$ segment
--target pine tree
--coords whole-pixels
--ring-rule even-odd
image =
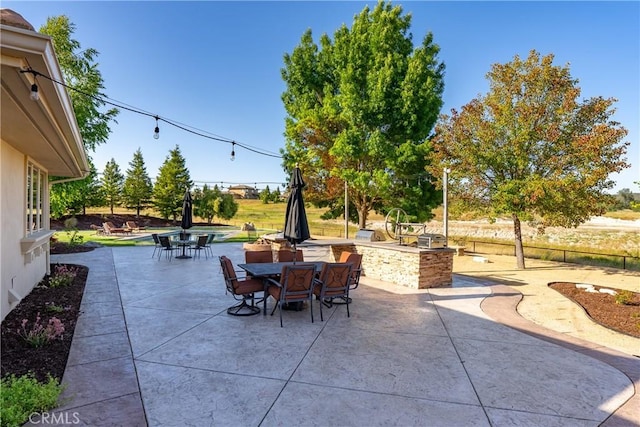
[[[81,213],[85,216],[87,207],[100,206],[104,206],[104,200],[100,181],[97,176],[97,172],[93,162],[89,159],[90,172],[88,176],[81,180],[61,183],[52,186],[52,190],[50,194],[50,208],[52,218],[59,218],[66,214],[77,214]]]
[[[122,196],[124,177],[118,165],[113,158],[107,162],[101,181],[102,183],[102,191],[106,201],[110,208],[112,216],[114,212],[114,206],[120,203]]]
[[[179,147],[176,145],[175,149],[171,150],[169,154],[160,168],[158,176],[153,189],[154,204],[164,219],[172,218],[175,224],[177,216],[181,211],[184,193],[191,188],[193,184],[190,178],[190,174],[185,164],[185,160],[180,151]]]
[[[127,207],[136,207],[136,216],[140,216],[140,210],[148,206],[152,198],[153,192],[153,188],[150,177],[147,172],[140,147],[134,154],[132,161],[129,164],[130,168],[126,171],[127,175],[124,183],[123,192],[123,199]]]

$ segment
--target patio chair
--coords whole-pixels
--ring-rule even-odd
[[[213,253],[211,244],[214,239],[215,239],[216,235],[215,233],[211,233],[207,235],[207,241],[205,245],[205,249],[209,252],[209,256],[210,254],[213,258]]]
[[[200,254],[203,250],[205,254],[205,258],[208,259],[207,246],[208,235],[199,235],[197,238],[195,246],[190,249],[196,252],[198,256],[198,258],[200,258]],[[194,254],[194,258],[195,260],[195,256]]]
[[[245,251],[245,263],[269,263],[273,262],[273,254],[270,250],[268,251]]]
[[[98,235],[104,234],[104,230],[103,227],[92,224],[90,224],[90,229],[95,231],[95,234]]]
[[[134,232],[138,232],[146,229],[147,228],[138,226],[135,221],[127,221],[125,222],[125,226],[124,228],[128,229]]]
[[[312,264],[300,264],[298,265],[288,265],[283,267],[279,281],[272,278],[267,278],[268,290],[268,295],[272,296],[276,301],[276,303],[270,315],[274,315],[276,308],[279,308],[280,316],[280,324],[283,328],[282,314],[283,306],[289,303],[309,301],[312,323],[314,323],[312,302],[315,272],[315,266]]]
[[[157,233],[153,233],[151,236],[154,242],[154,251],[152,255],[152,258],[155,257],[156,251],[160,250],[164,249],[163,248],[158,237],[158,235]]]
[[[265,251],[245,251],[245,263],[269,263],[273,262],[273,253],[271,250]],[[248,275],[250,278],[254,276]]]
[[[121,227],[117,227],[111,222],[103,222],[103,227],[105,234],[111,235],[114,234],[130,234],[130,230]]]
[[[338,262],[342,263],[344,262],[352,264],[350,290],[354,290],[359,286],[359,282],[362,270],[361,266],[362,260],[362,255],[360,254],[343,251]],[[348,299],[342,298],[335,299],[330,302],[333,304],[346,304],[352,302],[350,296]]]
[[[339,298],[346,302],[347,310],[347,314],[350,318],[349,307],[350,301],[349,296],[349,292],[351,281],[352,264],[348,263],[325,263],[318,279],[315,280],[316,285],[312,291],[320,302],[320,307],[321,321],[323,321],[323,315],[322,306],[325,305],[331,307],[334,299]]]
[[[235,299],[241,302],[227,309],[228,315],[241,316],[248,316],[260,313],[260,308],[255,305],[255,293],[260,292],[264,292],[264,284],[261,280],[250,278],[238,279],[231,260],[225,256],[220,256],[219,259],[225,282],[227,292],[232,294]],[[251,300],[251,304],[248,304],[247,300]]]
[[[162,248],[158,258],[159,260],[161,257],[163,252],[165,253],[165,257],[170,260],[173,256],[173,251],[177,249],[171,244],[171,242],[167,236],[158,236],[159,241]]]
[[[352,290],[358,287],[361,274],[362,271],[361,267],[362,261],[362,254],[352,253],[344,251],[341,254],[340,258],[338,262],[341,263],[348,263],[352,264],[351,281],[350,289]]]
[[[294,260],[294,252],[290,250],[279,250],[278,253],[278,262],[293,262]],[[303,252],[301,249],[297,249],[295,253],[295,261],[298,262],[303,262],[304,260]]]

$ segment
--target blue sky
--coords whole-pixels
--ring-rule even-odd
[[[316,42],[322,33],[332,34],[343,24],[349,25],[365,5],[375,6],[375,2],[333,2],[163,1],[59,2],[3,1],[1,6],[18,12],[37,29],[51,16],[67,15],[76,26],[74,37],[85,48],[95,48],[100,54],[97,59],[104,81],[106,94],[112,99],[197,129],[273,153],[284,146],[284,109],[280,97],[285,87],[280,74],[284,54],[293,50],[305,30],[311,28]],[[615,119],[629,130],[626,140],[631,143],[627,158],[633,167],[611,177],[617,182],[614,193],[625,187],[638,191],[634,181],[640,181],[640,61],[640,2],[450,2],[396,1],[412,18],[411,30],[415,44],[419,44],[429,30],[441,49],[439,58],[446,66],[443,113],[458,108],[489,89],[485,76],[492,64],[509,62],[517,54],[524,58],[532,48],[544,55],[554,53],[556,66],[569,64],[572,76],[578,79],[583,98],[597,96],[617,98]],[[279,159],[256,154],[236,146],[236,161],[230,161],[231,146],[190,134],[160,122],[159,140],[152,139],[155,123],[152,118],[121,110],[108,142],[90,154],[99,172],[112,157],[125,173],[136,149],[141,148],[149,175],[154,177],[171,149],[178,145],[195,184],[246,183],[274,187],[287,181]]]

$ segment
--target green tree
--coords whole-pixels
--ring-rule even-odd
[[[211,226],[213,218],[216,216],[216,201],[220,198],[222,193],[216,184],[212,189],[206,183],[202,189],[195,189],[193,196],[193,201],[194,215],[206,219],[207,223]]]
[[[182,202],[185,192],[193,186],[185,160],[180,151],[178,145],[171,151],[160,168],[158,176],[153,189],[154,204],[162,216],[165,220],[171,217],[175,223],[182,208]]]
[[[618,123],[611,120],[615,99],[596,97],[580,101],[578,81],[572,78],[568,66],[553,66],[553,54],[542,57],[533,50],[524,61],[516,55],[510,63],[493,65],[487,76],[490,84],[489,92],[465,105],[460,112],[453,110],[451,116],[444,115],[435,130],[432,173],[438,177],[444,166],[451,169],[449,176],[451,196],[469,206],[482,209],[492,218],[508,214],[513,221],[518,268],[525,269],[521,230],[521,220],[535,222],[542,231],[547,226],[575,227],[594,215],[602,214],[612,197],[604,192],[615,184],[608,176],[629,166],[624,156],[629,143],[621,141],[628,132]]]
[[[285,170],[292,170],[297,163],[302,170],[307,187],[304,192],[307,200],[317,203],[335,200],[344,196],[344,181],[348,182],[349,199],[357,208],[359,227],[365,227],[370,210],[383,211],[399,206],[419,220],[428,219],[442,197],[431,184],[430,176],[425,171],[430,145],[428,137],[436,122],[442,103],[444,64],[436,60],[439,49],[430,33],[425,36],[421,44],[414,48],[410,30],[411,15],[402,15],[402,8],[380,1],[372,11],[367,7],[355,17],[350,29],[344,25],[335,32],[333,40],[325,34],[320,37],[320,47],[314,43],[310,29],[304,33],[298,46],[284,57],[283,79],[287,85],[282,97],[287,114],[285,125],[286,146],[283,152]]]
[[[220,196],[215,202],[216,206],[216,216],[221,219],[225,220],[229,220],[234,217],[238,210],[239,206],[235,199],[234,199],[233,195],[225,193]]]
[[[104,88],[102,76],[95,61],[99,53],[93,48],[82,49],[80,43],[72,37],[76,27],[65,15],[50,17],[38,31],[51,37],[52,41],[66,84],[76,89],[69,91],[77,121],[86,150],[95,151],[96,146],[106,142],[110,133],[109,122],[114,121],[118,113],[118,109],[110,108],[103,112],[102,109],[106,104],[100,96]]]
[[[635,197],[634,196],[634,200],[630,202],[630,206],[628,207],[634,211],[640,211],[640,201],[635,201]],[[640,189],[640,181],[635,181],[634,184],[636,184]]]
[[[281,201],[282,197],[279,187],[275,187],[277,188],[271,192],[271,200],[273,203],[277,203]]]
[[[114,158],[113,158],[106,164],[101,181],[103,194],[106,202],[110,209],[112,215],[114,212],[114,206],[119,205],[122,198],[123,187],[124,183],[124,176],[121,172],[119,167]]]
[[[259,197],[263,204],[268,204],[271,200],[272,202],[272,194],[268,185],[267,185],[265,189],[264,189],[259,193]]]
[[[59,64],[66,84],[80,91],[69,90],[75,115],[86,151],[94,151],[96,146],[107,141],[110,132],[109,123],[115,120],[119,110],[112,108],[102,111],[105,104],[100,97],[104,89],[103,80],[96,61],[98,53],[95,49],[90,48],[82,50],[80,43],[72,37],[75,30],[75,26],[66,15],[54,17],[49,17],[44,25],[39,29],[40,33],[45,34],[51,37]],[[87,177],[82,180],[55,184],[57,177],[51,177],[52,184],[50,193],[51,203],[51,212],[54,217],[58,217],[68,212],[77,212],[80,208],[84,212],[87,206],[97,206],[101,204],[99,192],[95,192],[96,186],[95,168],[91,165],[92,169]],[[42,72],[46,70],[36,70]]]
[[[127,207],[131,208],[136,207],[136,216],[139,217],[141,209],[147,207],[152,199],[153,187],[149,176],[146,170],[145,164],[140,147],[134,154],[132,161],[129,164],[129,168],[126,172],[126,178],[124,182],[123,193],[123,199]]]
[[[89,160],[90,170],[88,176],[81,180],[70,181],[57,184],[53,180],[50,195],[50,215],[54,218],[60,218],[64,215],[69,214],[86,214],[86,207],[100,206],[104,204],[104,199],[96,169],[91,160]]]
[[[635,201],[635,197],[632,191],[628,188],[624,188],[618,192],[613,203],[613,208],[619,210],[626,209],[630,209],[631,203]]]

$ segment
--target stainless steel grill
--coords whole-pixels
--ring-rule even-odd
[[[426,248],[433,249],[442,248],[446,247],[446,240],[444,235],[438,234],[428,233],[418,235],[417,240],[417,244],[418,248]]]
[[[361,229],[356,233],[355,240],[364,240],[373,242],[378,241],[384,241],[385,237],[380,230]]]

